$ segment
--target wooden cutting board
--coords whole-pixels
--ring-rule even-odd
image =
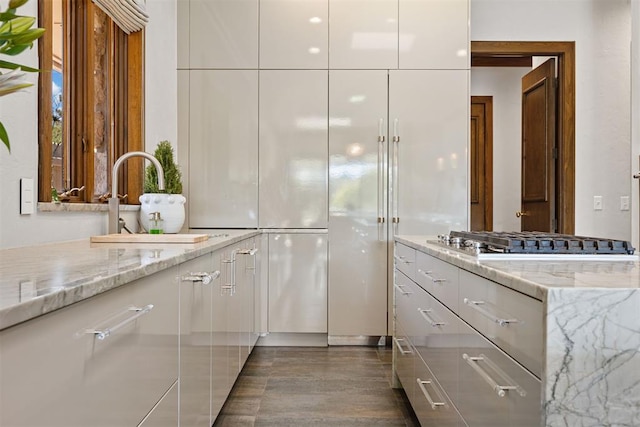
[[[209,238],[209,234],[108,234],[110,235],[91,236],[90,242],[95,243],[195,243],[205,241]]]

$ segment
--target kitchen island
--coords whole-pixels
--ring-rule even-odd
[[[198,243],[90,243],[89,239],[46,244],[0,251],[0,426],[158,426],[195,425],[211,426],[258,338],[257,326],[259,293],[255,280],[259,267],[259,230],[216,231],[206,241]]]
[[[556,260],[483,260],[442,247],[423,236],[396,236],[395,306],[396,334],[400,339],[394,367],[405,389],[415,387],[414,396],[443,396],[442,408],[451,408],[452,426],[464,419],[469,425],[620,426],[640,426],[640,264],[635,256],[628,261],[566,261],[560,254]],[[415,353],[414,374],[423,364],[434,373],[433,389],[425,389],[433,383],[421,380],[403,381],[403,356]],[[406,300],[416,301],[416,292],[429,298],[433,307],[426,308],[427,303],[419,302],[418,310],[429,323],[416,334],[410,314],[415,309]],[[445,363],[439,377],[437,353],[449,349],[454,335],[459,352],[447,353],[458,361],[450,371]],[[428,405],[425,417],[433,416],[441,408],[437,404]],[[477,393],[469,381],[468,376],[480,377]],[[455,387],[448,384],[453,370],[459,376]],[[413,405],[420,419],[422,411],[418,399],[414,398]],[[479,403],[483,395],[491,395],[486,408]],[[490,353],[504,364],[485,361]],[[458,321],[455,331],[446,333],[445,328]],[[455,314],[450,321],[438,321],[448,314]],[[474,357],[474,347],[483,351],[482,355]],[[475,345],[480,337],[486,344]],[[442,345],[444,338],[450,339],[447,345]],[[439,317],[435,314],[438,309],[444,314]],[[491,368],[499,364],[502,371]],[[496,413],[492,420],[487,412]],[[444,420],[439,425],[450,425]]]

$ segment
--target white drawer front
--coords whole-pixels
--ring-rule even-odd
[[[464,324],[460,336],[460,346],[458,359],[460,375],[459,391],[456,406],[469,426],[537,427],[541,425],[541,382],[525,369],[471,328]]]
[[[458,310],[458,268],[452,265],[419,251],[416,256],[416,282],[445,305],[454,311]]]
[[[470,273],[460,270],[459,313],[462,318],[488,338],[495,344],[539,377],[541,377],[543,351],[543,307],[542,302]]]
[[[410,316],[415,306],[414,297],[416,293],[415,290],[415,284],[403,274],[396,269],[394,273],[394,292],[395,314],[396,320],[400,321],[403,325],[410,325]]]
[[[395,248],[394,259],[396,268],[403,272],[406,275],[413,280],[415,280],[416,251],[415,249],[414,249],[399,243],[395,243]]]
[[[414,411],[421,425],[426,426],[451,427],[463,426],[464,424],[457,410],[452,403],[449,397],[440,385],[439,381],[426,364],[418,356],[415,361],[415,383],[413,397],[411,401]]]
[[[170,269],[70,306],[0,332],[0,370],[2,377],[0,384],[0,426],[132,426],[138,424],[177,380],[178,374],[178,302],[179,296],[175,269]],[[144,308],[150,305],[154,308],[138,312],[128,309],[132,307]],[[105,332],[101,340],[92,330]]]

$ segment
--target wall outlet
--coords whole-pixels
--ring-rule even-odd
[[[596,210],[603,210],[603,201],[602,196],[594,196],[593,201],[593,209]]]
[[[34,180],[31,178],[21,178],[20,183],[20,215],[29,215],[34,213]]]
[[[630,207],[630,200],[629,196],[621,196],[620,199],[620,210],[623,211],[629,211]]]

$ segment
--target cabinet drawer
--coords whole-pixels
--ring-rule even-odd
[[[405,274],[407,276],[413,280],[415,280],[415,272],[416,250],[400,243],[396,243],[395,246],[394,258],[395,262],[395,267]]]
[[[393,348],[393,357],[395,372],[407,395],[410,399],[413,392],[414,384],[414,361],[416,357],[416,353],[404,331],[401,322],[396,321],[394,325]]]
[[[543,307],[542,302],[465,271],[460,270],[459,312],[461,317],[488,338],[495,344],[539,377],[541,373],[543,350]]]
[[[0,386],[0,425],[21,426],[132,426],[138,424],[177,380],[178,374],[178,302],[179,296],[175,269],[170,269],[8,329],[0,333],[0,371],[2,375]],[[104,331],[103,340],[93,331]],[[146,308],[136,312],[131,307]]]
[[[458,361],[460,373],[459,394],[455,403],[460,413],[469,426],[519,426],[541,426],[541,383],[542,382],[466,324],[461,329]]]
[[[445,305],[454,311],[458,310],[458,268],[434,257],[421,252],[417,252],[416,257],[416,282]]]
[[[413,397],[411,404],[418,419],[423,426],[454,427],[465,425],[458,412],[432,372],[426,364],[422,361],[420,357],[416,357],[414,371],[415,381]]]

